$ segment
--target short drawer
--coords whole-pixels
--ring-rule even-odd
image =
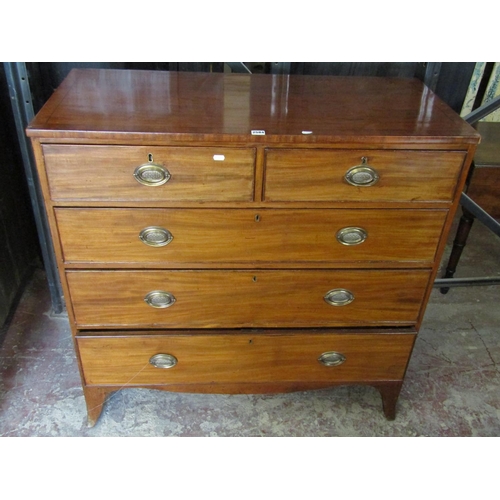
[[[66,271],[77,326],[82,328],[116,327],[181,328],[284,327],[311,327],[377,325],[412,325],[416,323],[430,274],[428,270],[371,271],[317,270],[271,271],[263,270],[241,271]]]
[[[321,202],[344,201],[382,202],[451,201],[459,174],[465,158],[465,152],[447,151],[357,150],[333,150],[267,149],[266,154],[265,183],[264,194],[266,201],[317,201]]]
[[[162,147],[43,145],[43,151],[51,196],[52,200],[124,201],[251,201],[253,198],[255,151],[249,148]]]
[[[77,340],[86,385],[149,385],[182,384],[309,382],[359,382],[402,379],[414,342],[415,334],[385,334],[381,335],[359,334],[270,334],[266,335],[242,333],[237,335],[224,334],[151,336],[81,337]]]
[[[447,212],[443,210],[367,210],[359,209],[295,210],[266,209],[262,210],[232,209],[95,209],[55,208],[65,263],[106,264],[136,263],[169,267],[215,265],[264,265],[269,266],[303,264],[332,265],[336,263],[348,263],[401,262],[425,265],[432,264]]]

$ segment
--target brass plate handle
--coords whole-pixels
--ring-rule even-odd
[[[171,293],[159,290],[149,292],[144,298],[144,301],[150,306],[156,308],[165,308],[170,307],[176,302],[176,298]]]
[[[327,292],[324,297],[325,302],[330,305],[335,306],[344,306],[351,303],[355,298],[352,292],[346,289],[339,288],[337,289],[333,289]]]
[[[362,187],[371,186],[377,183],[380,177],[378,173],[374,168],[367,164],[368,159],[365,157],[361,157],[361,165],[354,166],[347,171],[344,177],[346,181],[350,184],[354,186]]]
[[[139,239],[145,244],[149,246],[156,247],[166,246],[173,240],[173,236],[170,231],[161,227],[155,226],[149,226],[141,231],[139,235]]]
[[[159,186],[164,184],[170,180],[171,175],[167,169],[161,165],[153,163],[148,163],[141,165],[135,169],[134,174],[135,179],[140,183],[147,186]]]
[[[176,357],[170,354],[159,353],[155,355],[150,358],[149,363],[156,368],[167,369],[174,367],[178,361]]]
[[[336,366],[340,365],[346,361],[346,357],[342,354],[338,352],[333,351],[329,351],[324,353],[319,356],[318,361],[322,364],[329,367],[332,366]]]
[[[364,242],[368,236],[367,231],[362,228],[358,227],[345,227],[338,231],[336,235],[337,240],[342,244],[349,246],[358,245]]]

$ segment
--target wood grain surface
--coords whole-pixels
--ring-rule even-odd
[[[429,277],[429,270],[381,271],[370,270],[358,271],[354,270],[232,271],[189,271],[70,271],[66,273],[77,324],[80,328],[113,327],[212,328],[255,327],[309,327],[411,324],[416,322]],[[158,290],[173,294],[177,301],[169,308],[157,309],[146,304],[144,298],[149,292]],[[331,289],[345,288],[355,295],[354,301],[344,306],[333,306],[326,303],[324,297]]]
[[[480,135],[417,79],[273,75],[236,75],[178,72],[74,69],[26,129],[32,140],[78,357],[91,425],[97,420],[108,392],[128,386],[184,391],[240,393],[303,390],[347,383],[373,384],[381,391],[386,417],[394,418],[396,401],[467,174]],[[133,177],[136,167],[153,162],[168,170],[171,179],[161,186],[144,186]],[[380,179],[372,186],[351,186],[345,179],[346,171],[363,163],[375,168]],[[140,231],[153,225],[170,231],[174,239],[164,247],[148,247],[139,238]],[[346,227],[361,227],[368,235],[363,243],[347,247],[336,240],[337,231]],[[154,308],[143,300],[152,291],[169,292],[176,300],[167,308]],[[343,306],[328,305],[324,295],[337,288],[351,292],[355,300]],[[171,369],[153,368],[149,359],[159,352],[174,355],[179,362]],[[347,359],[340,366],[326,367],[317,358],[326,351],[341,352]]]
[[[181,140],[202,141],[218,140],[227,143],[252,140],[256,143],[284,142],[308,144],[318,142],[408,142],[416,144],[477,142],[479,135],[419,80],[406,78],[304,76],[300,75],[258,75],[181,72],[106,70],[84,70],[74,69],[27,129],[28,135],[48,138],[120,141],[125,137],[130,141],[151,141],[169,143]],[[252,136],[251,130],[265,130],[266,136]]]
[[[457,181],[465,156],[464,152],[361,150],[331,150],[267,149],[266,160],[264,198],[268,201],[331,201],[335,200],[367,202],[378,201],[392,202],[397,201],[446,201],[451,202]],[[380,176],[379,181],[371,186],[352,186],[345,181],[344,176],[349,169],[362,164],[363,156],[367,159],[367,164],[374,168]]]
[[[55,212],[66,265],[76,263],[90,265],[109,264],[153,266],[166,268],[217,266],[230,267],[236,265],[276,267],[310,265],[332,266],[341,264],[351,266],[397,263],[401,265],[431,266],[447,212],[443,210],[412,210],[326,209],[320,210],[274,209],[128,209],[56,208]],[[139,239],[139,235],[146,227],[159,227],[169,231],[174,238],[167,246],[156,247],[148,246]],[[337,233],[345,227],[356,227],[367,231],[366,241],[356,245],[344,245],[337,240]]]
[[[187,384],[293,382],[349,382],[363,380],[401,380],[416,336],[411,334],[372,335],[368,334],[337,335],[333,334],[275,334],[265,335],[242,333],[237,335],[205,335],[165,336],[81,337],[77,339],[78,350],[83,362],[85,383],[89,385],[110,385],[115,384],[127,386],[151,384]],[[173,355],[179,362],[172,368],[166,369],[156,368],[149,363],[150,357],[160,353]],[[317,361],[320,354],[332,351],[342,353],[346,359],[343,364],[336,366],[326,366]]]
[[[162,200],[167,201],[252,201],[254,193],[254,173],[255,151],[251,148],[186,148],[107,146],[44,145],[43,150],[51,198],[55,200],[95,200],[148,201]],[[134,169],[149,162],[151,153],[154,163],[164,166],[171,175],[170,181],[158,186],[146,186],[137,182],[134,176]],[[217,160],[213,158],[224,158],[224,160]]]

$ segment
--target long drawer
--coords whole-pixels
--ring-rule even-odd
[[[243,333],[236,335],[212,334],[183,336],[179,335],[95,337],[78,337],[77,344],[81,359],[86,385],[141,385],[294,382],[344,382],[388,380],[402,380],[413,344],[415,335],[411,334],[297,334],[267,335]]]
[[[79,209],[57,208],[55,212],[62,244],[65,262],[90,264],[113,263],[120,264],[131,263],[198,267],[209,264],[226,265],[258,263],[269,267],[291,263],[329,264],[340,263],[406,262],[432,265],[447,211],[431,210],[290,210],[150,209]]]
[[[429,270],[381,271],[309,270],[189,271],[66,271],[77,326],[81,328],[116,327],[214,328],[251,327],[311,327],[377,325],[412,325],[416,323],[429,277]]]
[[[265,186],[264,193],[266,201],[317,201],[326,202],[339,201],[380,202],[451,201],[465,156],[465,152],[445,151],[355,150],[331,150],[267,149],[266,154]]]
[[[197,201],[252,201],[254,192],[254,174],[255,150],[251,148],[203,147],[159,147],[44,145],[43,150],[51,198],[55,200],[94,201]]]

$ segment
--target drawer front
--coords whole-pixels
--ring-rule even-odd
[[[245,271],[67,271],[67,278],[77,326],[84,328],[109,327],[199,328],[264,327],[307,327],[381,325],[412,325],[416,323],[429,278],[429,270],[381,271],[336,271],[330,270],[272,271]]]
[[[413,334],[354,335],[316,334],[251,335],[242,333],[238,335],[146,336],[100,337],[81,337],[77,339],[86,385],[138,385],[238,383],[273,382],[346,382],[402,379],[415,337]],[[329,367],[317,360],[325,353],[337,353],[344,358],[330,354],[322,358],[332,363]],[[156,367],[149,361],[153,358],[167,365],[174,364],[169,368]],[[159,354],[170,355],[171,357],[155,357]]]
[[[103,146],[43,145],[43,152],[52,200],[121,201],[249,201],[253,200],[255,149],[211,148]],[[136,170],[145,164],[143,171]],[[149,186],[142,182],[153,182]]]
[[[289,263],[327,263],[400,261],[432,264],[447,211],[429,210],[259,210],[175,209],[86,209],[56,208],[55,212],[63,248],[65,263],[134,263],[176,266],[186,265],[199,267],[208,264],[250,264],[283,265]]]
[[[266,201],[319,201],[323,202],[342,201],[382,202],[391,201],[407,202],[412,201],[451,201],[465,156],[464,152],[368,150],[277,150],[267,149],[266,154],[265,185],[264,193]],[[346,179],[346,175],[352,168],[357,166],[374,170],[375,174],[363,170],[351,171],[351,182],[370,183],[370,179],[375,182],[371,185],[352,185]]]

